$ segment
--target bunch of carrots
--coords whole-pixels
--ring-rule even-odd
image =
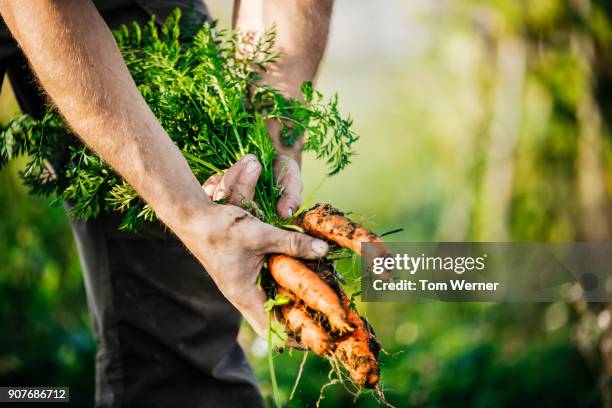
[[[338,283],[332,262],[326,259],[318,261],[304,261],[284,255],[275,254],[268,257],[267,265],[274,282],[276,294],[288,298],[288,302],[275,307],[276,316],[285,326],[290,338],[289,344],[297,348],[311,351],[320,356],[334,356],[343,364],[355,384],[368,388],[378,388],[380,373],[378,358],[380,347],[373,330],[367,321],[358,314],[349,298]],[[349,220],[343,213],[327,204],[317,204],[312,208],[301,213],[294,222],[308,234],[323,239],[361,255],[361,243],[381,243],[382,239],[365,228]]]

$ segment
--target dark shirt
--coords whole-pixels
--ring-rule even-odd
[[[203,0],[94,0],[93,2],[98,10],[103,16],[111,28],[118,28],[119,24],[115,24],[116,20],[122,16],[127,15],[123,11],[130,8],[139,9],[138,11],[145,13],[149,16],[155,16],[156,20],[160,23],[176,8],[181,8],[182,10],[195,12],[196,16],[203,18],[208,18],[208,12]],[[3,20],[0,17],[0,62],[18,53],[18,47],[7,28]],[[129,21],[119,22],[129,24]]]

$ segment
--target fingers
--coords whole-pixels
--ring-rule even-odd
[[[290,217],[301,207],[301,197],[303,186],[301,178],[299,164],[293,159],[284,155],[279,155],[276,160],[274,166],[274,170],[278,183],[282,190],[282,195],[277,204],[277,213],[283,217]]]
[[[223,176],[222,174],[218,173],[216,173],[207,179],[203,186],[203,188],[209,198],[212,199],[215,191],[217,187]]]
[[[255,188],[261,172],[261,166],[256,157],[251,154],[247,154],[222,174],[216,174],[212,176],[204,183],[203,187],[208,196],[214,201],[218,201],[224,199],[228,199],[229,203],[234,205],[241,206],[252,202],[255,192]]]
[[[249,203],[253,200],[255,193],[255,188],[258,180],[261,173],[262,167],[255,156],[249,154],[241,159],[242,169],[235,183],[230,200],[230,203],[239,206],[245,203]]]
[[[240,160],[226,170],[219,182],[213,194],[212,199],[215,201],[217,201],[231,197],[233,188],[239,177],[243,169],[243,165],[242,160]]]
[[[268,231],[266,231],[264,244],[260,249],[260,254],[279,253],[299,258],[308,259],[317,259],[326,255],[329,249],[328,244],[324,241],[311,237],[305,234],[282,230],[271,226]]]
[[[257,182],[261,173],[261,165],[253,154],[247,154],[222,174],[216,174],[212,176],[205,182],[203,187],[208,196],[215,201],[227,199],[231,205],[243,206],[253,202]],[[301,197],[303,185],[298,164],[293,158],[285,155],[278,155],[274,165],[274,170],[278,183],[282,190],[282,195],[277,204],[277,213],[286,218],[291,217],[301,206]]]

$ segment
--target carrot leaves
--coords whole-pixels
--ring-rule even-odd
[[[177,9],[160,28],[152,19],[148,24],[123,27],[113,34],[139,91],[170,137],[184,155],[196,177],[202,182],[215,173],[227,168],[247,153],[255,154],[263,166],[256,193],[257,216],[264,221],[277,225],[285,224],[276,214],[276,204],[281,192],[274,180],[272,169],[276,154],[266,126],[266,121],[275,120],[281,124],[281,141],[290,146],[303,137],[303,150],[314,152],[317,158],[326,161],[329,175],[336,174],[349,164],[357,137],[351,129],[352,121],[339,113],[336,96],[327,101],[309,82],[302,85],[303,100],[284,97],[278,90],[260,83],[260,72],[267,69],[279,56],[273,49],[275,34],[273,29],[258,38],[248,33],[218,30],[214,24],[205,24],[189,37],[181,32],[181,14]],[[0,167],[16,156],[28,154],[29,160],[21,176],[34,193],[53,196],[59,201],[69,200],[72,204],[72,215],[78,219],[90,219],[105,211],[123,213],[122,229],[136,230],[145,222],[156,219],[154,212],[114,170],[77,138],[51,105],[46,115],[38,121],[24,114],[15,117],[0,130]]]

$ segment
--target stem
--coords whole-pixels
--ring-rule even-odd
[[[234,135],[238,143],[240,150],[242,156],[245,156],[245,152],[239,135],[235,126],[235,124],[229,110],[226,100],[225,95],[221,87],[217,85],[219,96],[227,116],[228,123],[231,125]],[[217,81],[218,83],[218,78]]]
[[[264,118],[266,119],[275,118],[281,119],[284,121],[291,122],[307,130],[311,128],[300,121],[299,121],[293,118],[282,115],[269,115]]]
[[[269,199],[263,195],[265,194],[260,190],[256,190],[256,201],[260,207],[260,208],[264,215],[263,221],[269,223],[273,220],[273,213],[271,209],[271,205],[269,203]]]
[[[295,392],[299,383],[305,364],[306,361],[309,354],[307,350],[304,354],[304,356],[300,365],[297,377],[290,395],[289,400],[292,400]]]
[[[270,373],[272,389],[272,393],[274,404],[277,408],[282,408],[281,400],[277,382],[276,377],[273,361],[272,333],[272,311],[268,311],[268,362]]]
[[[196,156],[188,152],[183,150],[182,153],[185,156],[189,159],[198,163],[217,173],[223,174],[225,172],[212,164],[203,160]]]
[[[245,153],[241,140],[241,139],[234,124],[232,119],[229,116],[229,112],[228,115],[228,120],[232,127],[232,128],[234,135],[235,136],[239,146],[242,157],[243,155],[244,157]]]

